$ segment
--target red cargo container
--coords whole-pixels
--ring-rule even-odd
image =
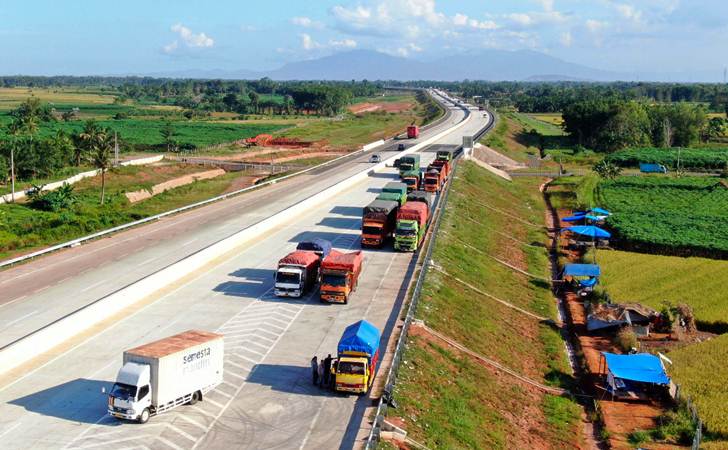
[[[333,249],[323,261],[321,267],[322,278],[320,292],[320,300],[346,304],[351,294],[356,288],[361,270],[363,259],[363,255],[362,251],[358,251],[350,253],[341,253]]]
[[[319,260],[319,256],[315,253],[310,251],[305,251],[297,250],[287,255],[278,262],[279,266],[284,265],[291,265],[307,267],[312,264],[314,264]]]
[[[418,222],[420,228],[424,227],[427,221],[428,215],[428,208],[427,204],[420,202],[408,202],[399,208],[397,214],[397,220],[414,220]]]
[[[419,134],[419,127],[416,125],[411,125],[407,127],[407,137],[411,139],[414,138],[418,138]]]

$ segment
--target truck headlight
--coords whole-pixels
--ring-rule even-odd
[[[129,411],[128,409],[128,413],[132,415],[136,415],[136,411],[134,409],[130,409]]]

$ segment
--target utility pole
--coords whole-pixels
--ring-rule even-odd
[[[15,176],[14,157],[15,141],[13,141],[13,145],[11,148],[10,158],[11,170],[11,202],[14,203],[15,201]]]

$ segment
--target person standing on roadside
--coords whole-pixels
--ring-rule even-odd
[[[323,388],[324,386],[324,362],[322,359],[319,363],[318,370],[319,379],[320,383],[319,386]]]
[[[324,381],[323,379],[324,384],[327,388],[330,387],[331,383],[331,367],[332,359],[331,354],[327,354],[329,355],[324,359]]]
[[[314,385],[318,385],[319,383],[319,366],[318,361],[316,356],[314,356],[311,360],[311,364],[312,374],[313,380],[312,380]]]

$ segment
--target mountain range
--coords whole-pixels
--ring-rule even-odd
[[[233,70],[191,70],[149,73],[143,75],[159,77],[188,78],[255,79],[266,77],[276,80],[427,80],[456,81],[465,79],[495,81],[693,81],[719,81],[720,71],[705,71],[689,73],[627,73],[597,69],[563,60],[540,52],[528,50],[509,51],[490,49],[448,56],[428,62],[390,55],[372,50],[355,50],[337,53],[324,57],[288,63],[278,69],[267,71]]]

